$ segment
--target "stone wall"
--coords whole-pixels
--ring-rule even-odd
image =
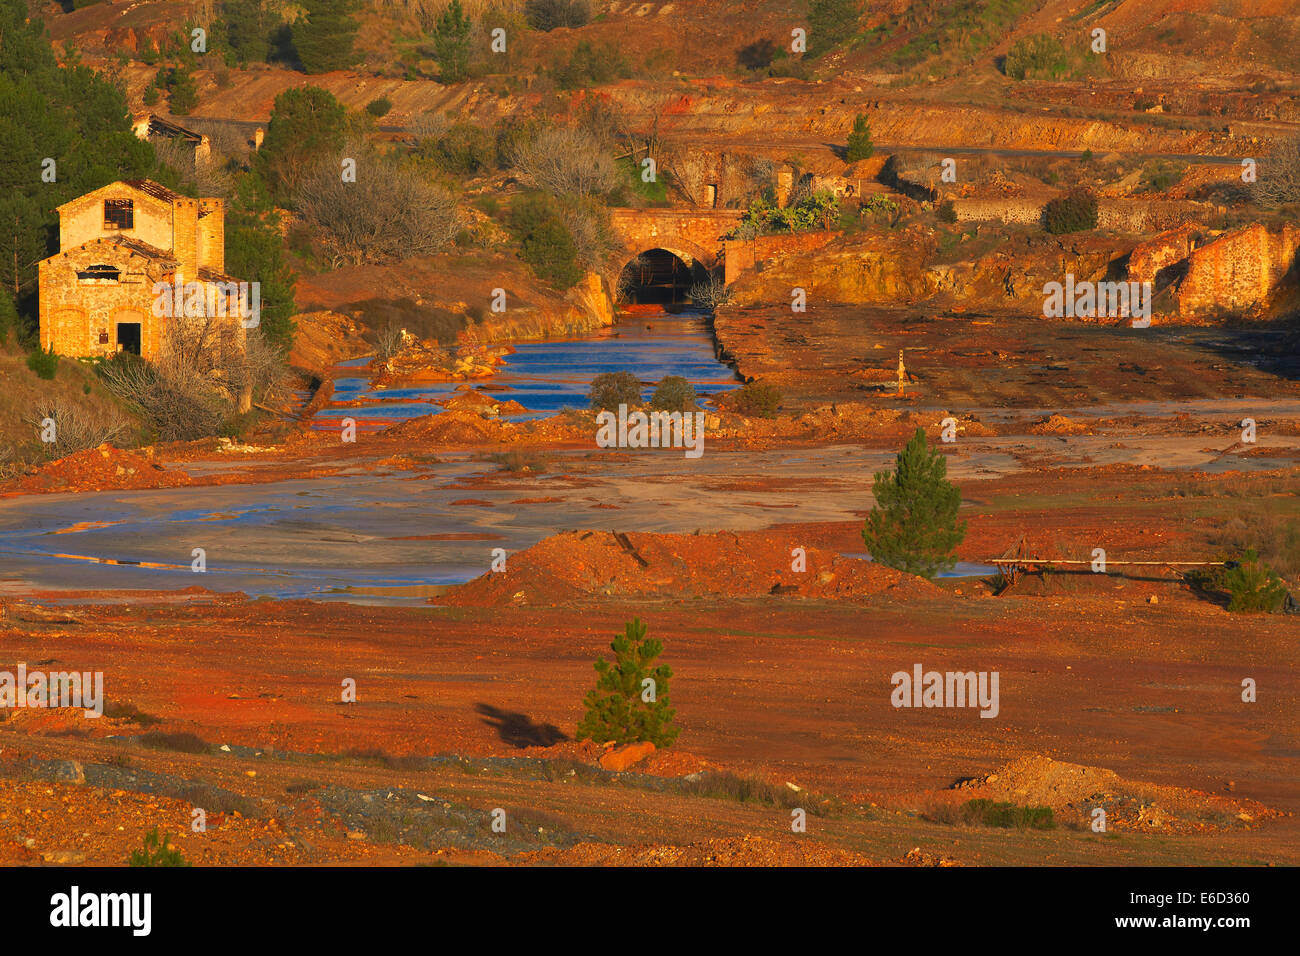
[[[199,199],[197,227],[197,248],[198,266],[212,269],[218,272],[225,272],[224,237],[224,200],[217,198]]]
[[[129,236],[165,251],[171,250],[174,223],[171,203],[135,189],[123,183],[114,183],[71,201],[60,208],[60,248],[66,250],[95,239],[118,235]],[[111,199],[132,200],[134,225],[130,230],[104,229],[104,202]]]
[[[810,252],[826,245],[840,234],[831,230],[759,237],[752,240],[727,240],[724,245],[724,281],[729,285],[745,271],[762,268],[763,264],[786,254]]]
[[[1206,204],[1189,201],[1101,198],[1098,204],[1098,229],[1126,233],[1141,233],[1172,228],[1191,219],[1204,221],[1220,209]],[[959,198],[952,200],[959,221],[998,221],[1010,224],[1041,225],[1046,202],[1040,198],[1009,197],[1005,198]]]
[[[622,208],[610,210],[611,225],[631,256],[656,248],[662,248],[675,254],[689,265],[696,262],[708,269],[716,268],[722,258],[723,236],[738,223],[743,214],[742,210],[726,209],[663,208],[643,209]]]
[[[154,283],[172,280],[172,273],[167,263],[140,255],[112,242],[96,241],[44,260],[38,265],[40,342],[42,348],[64,355],[81,357],[110,356],[116,353],[118,326],[123,323],[139,323],[141,327],[141,353],[146,359],[156,355],[161,346],[162,323],[152,315]],[[78,278],[78,271],[99,264],[113,266],[121,271],[117,280]]]
[[[1163,279],[1162,272],[1167,276],[1177,265],[1185,260],[1197,246],[1201,244],[1210,233],[1198,223],[1190,222],[1159,234],[1135,247],[1130,256],[1127,276],[1130,281],[1150,282],[1157,292],[1169,283]]]
[[[1226,233],[1192,251],[1187,257],[1186,274],[1176,292],[1180,312],[1190,313],[1210,311],[1250,311],[1267,304],[1282,279],[1295,268],[1300,247],[1300,227],[1288,226],[1272,232],[1261,223]]]

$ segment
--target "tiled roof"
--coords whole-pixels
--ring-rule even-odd
[[[174,254],[138,239],[120,236],[102,237],[96,238],[67,249],[62,249],[50,259],[92,246],[106,243],[120,246],[134,254],[163,264],[176,265],[178,261]]]
[[[202,281],[218,282],[223,283],[239,283],[241,280],[206,266],[200,266],[198,269],[198,279]]]
[[[151,180],[124,180],[124,184],[147,194],[168,202],[174,202],[188,198],[177,193],[158,183]]]
[[[203,136],[197,132],[168,121],[156,115],[151,115],[149,125],[149,132],[175,137],[181,137],[194,142],[199,142]]]

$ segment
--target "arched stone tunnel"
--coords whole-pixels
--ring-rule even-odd
[[[621,209],[611,210],[611,223],[625,250],[626,261],[620,277],[619,290],[625,302],[676,304],[687,300],[691,286],[715,276],[721,281],[725,259],[723,238],[743,216],[742,210],[654,209]]]

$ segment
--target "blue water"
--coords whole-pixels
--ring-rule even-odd
[[[595,376],[608,372],[628,371],[642,383],[643,398],[648,398],[657,382],[670,374],[685,377],[702,397],[737,387],[739,383],[731,369],[716,360],[708,315],[701,313],[656,313],[622,317],[614,327],[576,338],[522,343],[492,378],[467,383],[503,400],[513,400],[528,409],[526,413],[502,416],[506,421],[546,417],[566,409],[588,407],[587,393]],[[368,419],[373,427],[402,419],[438,413],[442,407],[429,403],[446,399],[466,383],[450,382],[403,388],[372,389],[368,377],[336,377],[333,400],[315,419],[318,428],[337,429],[342,417],[353,417],[363,429]],[[341,369],[354,368],[364,372],[371,359],[362,358],[339,364]],[[344,403],[359,399],[376,402],[349,408]]]
[[[957,561],[951,570],[939,574],[938,578],[961,578],[984,577],[996,574],[998,570],[995,566],[970,562]],[[864,552],[845,552],[842,556],[859,559],[871,560],[871,554]]]

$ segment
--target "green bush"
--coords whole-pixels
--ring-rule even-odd
[[[608,83],[616,79],[630,77],[631,71],[630,66],[614,43],[595,45],[585,40],[578,43],[570,53],[567,61],[558,56],[552,63],[551,73],[556,85],[563,90],[584,89]]]
[[[574,241],[558,209],[549,197],[533,194],[526,195],[515,201],[510,210],[508,226],[520,244],[520,256],[533,270],[536,275],[559,289],[568,289],[577,283],[582,274]]]
[[[577,28],[585,25],[591,20],[591,8],[588,0],[526,0],[524,7],[524,16],[529,25],[536,30],[547,32],[559,28]]]
[[[42,379],[50,380],[55,377],[58,366],[58,357],[52,349],[48,352],[37,350],[28,355],[26,363],[28,368],[34,372]]]
[[[641,386],[637,378],[627,371],[598,374],[593,380],[588,395],[590,407],[594,410],[617,412],[620,405],[635,406],[641,403]]]
[[[774,386],[754,381],[747,383],[737,390],[733,402],[735,410],[744,416],[770,419],[775,417],[782,398],[781,392]]]
[[[1235,613],[1274,613],[1280,610],[1288,599],[1288,590],[1278,575],[1262,561],[1254,550],[1247,550],[1222,573],[1222,586],[1229,596],[1228,611]]]
[[[958,219],[954,202],[951,200],[945,200],[936,208],[936,216],[940,222],[951,223],[956,223]]]
[[[459,122],[452,125],[437,140],[429,140],[421,144],[420,155],[434,163],[440,169],[456,176],[470,176],[490,167],[497,162],[496,146],[494,139],[487,131],[471,123]]]
[[[156,827],[145,835],[142,847],[131,852],[128,862],[131,867],[191,867],[179,850],[169,845],[169,835],[165,834],[160,838]]]
[[[946,462],[943,456],[927,448],[925,430],[918,428],[914,436],[897,456],[895,471],[875,473],[873,491],[876,502],[865,522],[862,533],[867,549],[876,563],[931,579],[955,565],[953,550],[965,537],[966,523],[957,519],[961,498],[959,490],[946,480]]]
[[[13,300],[9,293],[0,288],[0,347],[5,344],[11,330],[17,332],[20,325],[20,318]]]
[[[376,118],[380,118],[388,114],[391,111],[393,103],[387,98],[382,96],[369,102],[366,107],[367,112]]]
[[[846,153],[846,159],[850,164],[874,156],[874,146],[867,116],[863,114],[857,114],[854,120],[853,127],[848,137]]]
[[[1003,828],[1034,829],[1055,829],[1054,815],[1051,808],[1046,806],[1030,807],[1021,807],[1009,802],[995,802],[981,798],[971,800],[961,806],[962,820],[967,823]]]
[[[671,412],[686,412],[696,409],[697,394],[693,386],[683,376],[671,375],[662,379],[658,384],[649,402],[651,408]]]
[[[1044,224],[1047,231],[1053,234],[1063,234],[1096,229],[1098,224],[1098,200],[1092,192],[1082,187],[1070,191],[1067,195],[1055,198],[1048,203],[1044,211]]]
[[[807,53],[808,57],[818,57],[851,41],[857,35],[857,23],[862,13],[855,0],[810,0],[808,11],[808,30]]]
[[[1016,80],[1023,80],[1032,74],[1058,71],[1064,68],[1066,60],[1066,52],[1062,42],[1049,34],[1041,33],[1019,39],[1015,42],[1006,55],[1003,66],[1004,74]]]
[[[647,626],[636,618],[625,625],[625,633],[610,644],[615,656],[614,663],[604,659],[597,660],[594,665],[599,677],[596,687],[584,698],[585,714],[577,729],[576,739],[619,744],[647,741],[659,748],[667,747],[675,741],[680,731],[672,723],[675,713],[668,698],[668,681],[673,671],[666,665],[652,666],[662,651],[662,642],[646,638]]]

